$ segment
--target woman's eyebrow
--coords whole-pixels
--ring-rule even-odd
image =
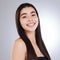
[[[34,11],[32,11],[31,14],[33,13],[37,13]]]
[[[19,16],[26,15],[27,15],[27,13],[23,13]],[[32,11],[31,14],[33,13],[37,13],[34,11]]]
[[[25,15],[28,13],[23,13],[19,16]]]

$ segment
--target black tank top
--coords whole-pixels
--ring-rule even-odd
[[[37,57],[37,60],[49,60],[45,57]]]

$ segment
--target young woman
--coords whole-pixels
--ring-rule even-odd
[[[20,37],[21,38],[16,39],[15,43],[14,44],[12,55],[12,60],[51,60],[46,48],[43,42],[41,35],[41,33],[40,29],[41,31],[40,26],[40,22],[37,10],[36,9],[32,4],[28,3],[24,3],[20,5],[16,11],[16,24],[18,33]]]

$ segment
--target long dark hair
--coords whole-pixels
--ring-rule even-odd
[[[24,3],[22,4],[17,8],[16,13],[16,24],[17,30],[19,35],[25,43],[27,48],[27,56],[26,60],[30,60],[35,59],[37,60],[37,56],[30,41],[26,35],[23,28],[22,27],[20,23],[20,13],[22,9],[26,7],[31,7],[35,9],[33,10],[35,10],[38,17],[39,18],[38,13],[36,9],[32,4],[28,3]],[[43,54],[44,56],[48,58],[48,60],[51,60],[46,48],[43,42],[41,35],[40,22],[40,21],[38,18],[39,24],[38,22],[38,26],[35,31],[36,42],[40,50]]]

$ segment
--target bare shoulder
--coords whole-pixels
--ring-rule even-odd
[[[15,46],[20,47],[20,49],[27,51],[26,50],[26,45],[24,41],[20,38],[18,38],[17,40],[16,38],[14,45],[17,45]]]
[[[23,40],[19,38],[15,40],[12,53],[12,60],[25,60],[26,53],[27,49],[26,51],[26,46]],[[22,55],[21,56],[21,54],[22,54]]]

